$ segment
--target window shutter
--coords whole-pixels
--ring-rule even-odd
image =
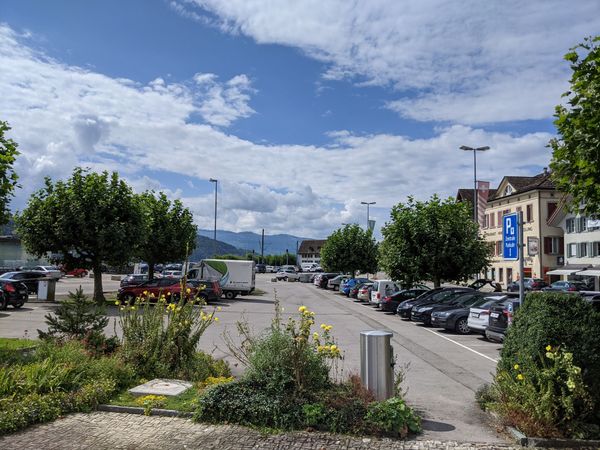
[[[552,250],[552,238],[550,237],[544,237],[544,254],[551,254]]]
[[[548,210],[547,219],[548,220],[552,215],[556,209],[557,207],[557,203],[553,202],[549,202],[547,205]]]
[[[559,255],[564,255],[564,239],[563,237],[559,237],[558,242],[559,245],[558,252]]]

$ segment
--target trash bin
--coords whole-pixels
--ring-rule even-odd
[[[391,345],[392,332],[379,330],[360,332],[360,346],[361,378],[363,385],[369,389],[375,396],[377,400],[384,400],[393,397],[394,372],[393,369],[394,364],[393,349]]]
[[[37,296],[39,301],[55,301],[55,294],[56,284],[57,280],[53,278],[43,278],[38,281],[38,292]]]

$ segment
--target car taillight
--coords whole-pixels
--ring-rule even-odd
[[[566,290],[568,291],[572,291],[570,292],[575,291],[576,291],[576,288],[574,287],[570,287]]]
[[[511,325],[513,320],[513,316],[511,312],[507,310],[504,310],[503,313],[507,318],[507,321],[508,325]]]
[[[16,290],[13,284],[10,283],[6,283],[4,286],[4,290],[7,292],[16,292]]]
[[[384,297],[383,300],[383,302],[389,302],[391,301],[391,297]]]
[[[377,292],[376,297],[378,299],[380,299],[380,294],[381,293]]]
[[[483,315],[487,315],[491,312],[488,310],[483,310],[480,312],[480,316]]]

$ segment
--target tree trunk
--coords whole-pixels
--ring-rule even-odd
[[[148,280],[151,281],[154,279],[154,273],[155,263],[153,262],[148,262]]]
[[[93,267],[94,277],[94,301],[100,304],[104,302],[105,298],[103,293],[102,278],[102,274],[101,263],[97,262],[99,263],[94,263]]]
[[[435,277],[433,281],[434,281],[434,288],[439,288],[441,285],[441,279],[439,277]]]

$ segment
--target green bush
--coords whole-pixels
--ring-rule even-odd
[[[397,397],[393,397],[385,401],[370,403],[366,417],[366,421],[375,428],[387,435],[405,437],[410,432],[417,433],[421,431],[421,423],[420,419],[410,407],[406,405],[405,401]]]

